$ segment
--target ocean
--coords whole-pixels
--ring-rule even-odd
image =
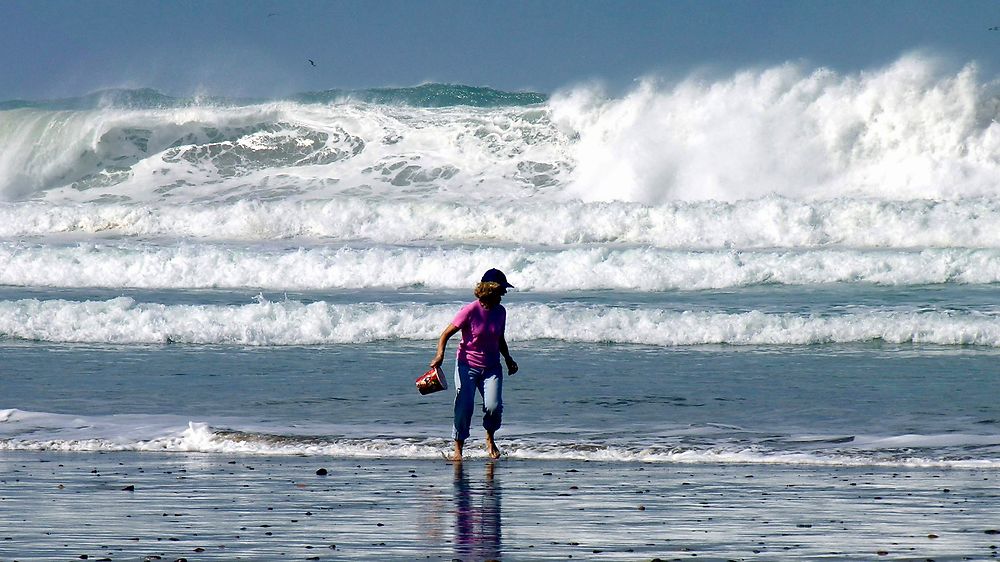
[[[778,492],[787,484],[776,475],[899,475],[923,481],[995,482],[1000,462],[1000,88],[970,66],[953,71],[914,55],[874,70],[846,75],[792,64],[668,82],[648,79],[617,95],[586,85],[547,94],[441,84],[394,89],[312,92],[281,99],[179,98],[150,90],[111,90],[76,99],[0,102],[0,459],[5,459],[3,499],[45,522],[21,541],[15,512],[8,509],[0,560],[63,559],[82,543],[42,535],[63,524],[31,500],[52,494],[49,480],[11,488],[19,463],[48,462],[79,468],[111,455],[125,466],[179,463],[196,467],[312,461],[393,473],[366,488],[371,495],[422,473],[448,484],[454,475],[440,456],[450,449],[451,391],[420,397],[413,384],[434,355],[435,341],[487,268],[501,268],[516,288],[505,297],[508,342],[521,370],[507,379],[497,478],[527,482],[550,467],[573,472],[600,465],[593,487],[637,474],[668,490],[679,471],[739,482],[749,471],[766,471]],[[512,525],[510,512],[566,522],[538,506],[528,509],[506,488],[503,531],[497,502],[464,530],[489,528],[491,552],[459,552],[425,537],[342,554],[343,559],[434,557],[529,559],[564,558],[567,553]],[[978,521],[963,528],[939,512],[936,524],[962,534],[934,543],[937,557],[996,557],[977,541],[1000,525],[991,486],[955,488]],[[474,422],[468,471],[454,473],[456,494],[400,506],[451,517],[469,510],[469,489],[494,497],[492,469],[483,477],[482,429]],[[593,548],[584,557],[651,558],[661,552],[623,527],[592,521],[593,533],[617,533],[621,549]],[[801,558],[877,556],[863,537],[844,542],[820,537]],[[756,555],[721,535],[684,548],[723,559]],[[194,559],[275,559],[264,539],[244,555],[203,552]],[[803,514],[827,505],[819,493],[796,507]],[[901,509],[890,516],[904,527],[921,517]],[[731,508],[753,511],[753,498]]]

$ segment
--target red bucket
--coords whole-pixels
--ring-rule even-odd
[[[443,390],[448,389],[447,381],[442,371],[438,366],[430,369],[422,375],[416,379],[416,386],[420,394],[424,395]]]

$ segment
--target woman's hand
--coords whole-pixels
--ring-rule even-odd
[[[507,357],[505,360],[508,371],[508,375],[512,375],[516,373],[519,367],[512,357]]]

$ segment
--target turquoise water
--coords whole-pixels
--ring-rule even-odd
[[[245,98],[231,98],[210,96],[197,98],[176,97],[151,89],[110,89],[78,97],[43,101],[19,100],[0,101],[0,111],[24,108],[58,110],[89,110],[102,108],[141,109],[159,109],[189,107],[203,105],[251,105],[279,101],[289,101],[307,104],[326,104],[347,101],[352,101],[377,104],[395,104],[419,107],[437,108],[454,106],[495,107],[523,105],[544,103],[548,98],[547,94],[532,92],[507,92],[491,88],[451,84],[428,83],[417,86],[404,88],[338,89],[300,93],[276,100]]]

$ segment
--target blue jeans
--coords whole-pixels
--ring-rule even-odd
[[[454,417],[453,438],[458,441],[464,441],[469,437],[471,421],[475,402],[475,395],[477,390],[483,398],[483,426],[486,431],[491,433],[500,428],[502,416],[502,388],[503,372],[500,366],[484,368],[472,367],[465,363],[456,361],[455,380],[456,393],[454,409]]]

